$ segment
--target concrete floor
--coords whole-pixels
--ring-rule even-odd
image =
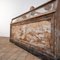
[[[41,59],[35,56],[21,48],[17,46],[10,42],[9,43],[9,38],[4,37],[0,37],[0,60],[41,60]]]

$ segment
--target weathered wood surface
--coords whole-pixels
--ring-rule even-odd
[[[55,44],[56,48],[56,53],[55,53],[58,58],[60,59],[60,0],[58,0],[57,9],[55,16],[55,34],[56,46]]]
[[[9,38],[6,38],[0,37],[0,60],[41,60],[41,59],[29,53],[23,49],[19,47],[18,47],[15,45],[9,42]]]

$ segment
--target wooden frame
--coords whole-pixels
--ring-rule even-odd
[[[60,36],[56,30],[56,29],[60,29],[58,26],[60,26],[60,25],[58,24],[59,22],[58,21],[59,21],[59,15],[57,15],[57,13],[59,14],[60,13],[60,11],[59,11],[59,6],[58,5],[60,4],[58,3],[58,5],[57,5],[58,7],[57,7],[57,10],[53,10],[53,11],[51,11],[50,13],[43,14],[35,17],[31,18],[19,22],[16,22],[16,23],[12,23],[12,21],[24,15],[28,14],[28,13],[32,11],[29,11],[29,12],[23,14],[17,17],[12,19],[11,24],[10,24],[10,41],[14,43],[17,45],[28,51],[29,52],[39,57],[41,57],[43,60],[57,60],[60,59],[59,57],[60,57],[60,51],[59,52],[60,48],[59,48],[59,44],[58,43],[59,43],[59,40],[60,38],[59,38]],[[31,23],[41,22],[41,21],[50,21],[51,22],[51,32],[53,32],[51,33],[51,37],[52,38],[51,41],[54,41],[50,43],[53,43],[52,47],[53,46],[51,49],[53,49],[53,55],[46,52],[46,51],[40,51],[37,47],[28,43],[22,42],[21,41],[12,38],[14,36],[12,35],[12,29],[13,29],[13,26],[19,25],[18,26],[20,26],[20,25],[25,25]],[[32,10],[33,11],[42,7],[57,0],[52,0],[40,6],[33,10]],[[56,33],[58,36],[56,36]],[[58,0],[60,2],[59,0]],[[27,46],[27,45],[29,45]],[[58,20],[58,21],[57,21]],[[59,39],[58,38],[59,38]],[[58,42],[58,43],[57,42]],[[57,46],[56,46],[57,45]]]

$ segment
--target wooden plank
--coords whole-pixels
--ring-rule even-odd
[[[45,6],[46,5],[50,3],[52,3],[57,0],[51,0],[47,2],[36,8],[23,14],[16,17],[11,20],[13,21],[15,19],[20,17],[33,11]]]
[[[51,17],[51,15],[55,13],[55,10],[41,15],[40,15],[30,18],[20,21],[14,23],[10,23],[13,24],[11,25],[19,23],[23,21],[26,21],[39,18],[39,16],[41,20],[41,16],[44,20],[44,17],[48,17],[46,19],[49,17]]]
[[[55,15],[55,36],[56,46],[55,44],[56,48],[56,53],[55,53],[58,59],[59,58],[60,60],[60,0],[56,0],[58,1],[56,14]]]

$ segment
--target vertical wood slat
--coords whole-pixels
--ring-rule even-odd
[[[58,0],[57,8],[55,16],[55,35],[56,47],[56,55],[60,60],[60,0]]]

